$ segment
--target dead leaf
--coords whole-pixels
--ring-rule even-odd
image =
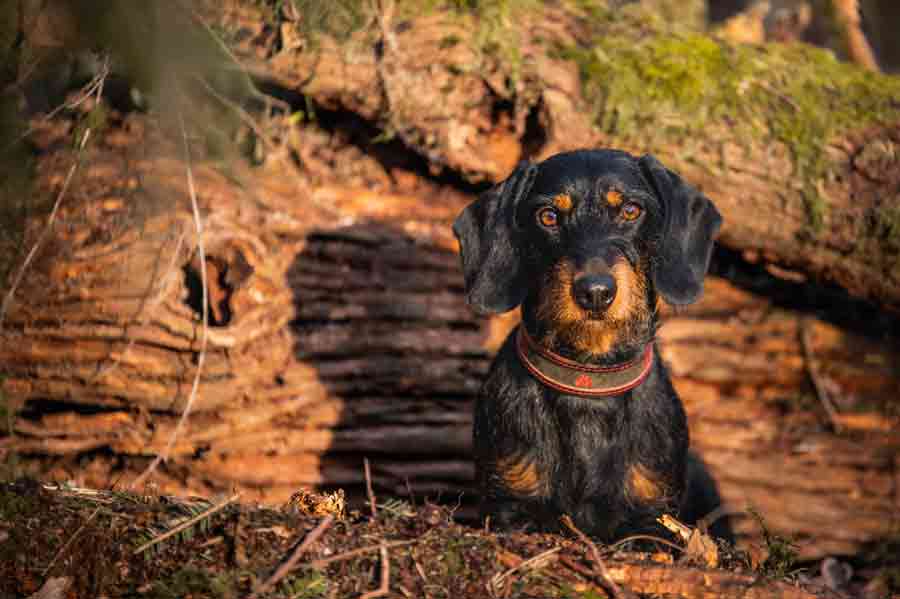
[[[718,547],[715,541],[708,535],[702,532],[698,529],[694,529],[688,541],[685,551],[685,558],[695,562],[704,564],[710,568],[714,568],[718,566],[719,562],[719,556]]]
[[[28,599],[65,599],[65,594],[72,582],[72,577],[56,577],[48,579],[38,591],[28,597]]]
[[[664,514],[657,519],[657,521],[666,528],[680,537],[685,542],[689,541],[692,532],[692,528],[680,522],[680,521],[668,514]]]
[[[345,497],[343,489],[339,489],[332,493],[317,493],[309,490],[301,489],[294,493],[289,501],[288,506],[302,514],[318,517],[323,517],[327,515],[331,515],[338,519],[343,519],[346,514],[346,506]]]
[[[691,527],[679,521],[666,513],[656,520],[666,528],[680,537],[686,544],[684,558],[695,563],[704,564],[708,567],[713,568],[717,566],[719,562],[718,546],[712,537],[696,528]]]
[[[766,562],[769,557],[770,553],[766,546],[755,544],[751,544],[748,549],[751,565],[754,570],[758,570],[762,564]]]

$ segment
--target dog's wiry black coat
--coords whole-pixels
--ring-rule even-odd
[[[721,217],[709,200],[649,155],[638,158],[616,150],[585,150],[557,155],[539,164],[522,163],[510,177],[467,207],[453,226],[460,243],[468,301],[480,313],[498,313],[522,305],[522,325],[541,346],[565,358],[592,365],[612,365],[635,359],[656,336],[658,298],[678,306],[698,299]],[[689,438],[685,413],[655,347],[652,371],[640,385],[619,395],[599,398],[568,395],[542,384],[525,369],[516,352],[514,331],[497,355],[475,406],[474,444],[477,477],[482,496],[482,515],[499,527],[526,526],[556,530],[561,515],[569,515],[578,528],[606,542],[634,533],[659,531],[656,519],[662,512],[699,517],[714,508],[718,496],[708,488],[708,476],[688,452]],[[574,299],[587,277],[613,278],[615,298],[600,306],[597,294]],[[689,486],[689,471],[701,473]],[[699,493],[687,493],[688,486],[698,487]]]

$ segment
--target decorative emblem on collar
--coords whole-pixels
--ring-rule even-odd
[[[634,388],[642,383],[649,375],[653,361],[653,343],[648,343],[643,353],[633,361],[606,367],[586,365],[563,357],[538,346],[528,334],[524,326],[520,325],[518,330],[516,343],[517,353],[522,363],[531,374],[542,383],[564,393],[586,397],[603,397],[621,394]]]

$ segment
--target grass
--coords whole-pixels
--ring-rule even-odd
[[[763,574],[776,579],[783,578],[793,571],[797,564],[798,558],[797,548],[793,541],[785,537],[772,533],[767,527],[761,514],[750,508],[749,513],[759,524],[768,553],[768,558],[759,566],[759,571]]]

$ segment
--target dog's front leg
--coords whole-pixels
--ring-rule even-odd
[[[524,452],[510,452],[506,455],[492,457],[478,462],[478,476],[480,487],[486,491],[482,498],[480,510],[482,520],[488,519],[491,527],[498,530],[520,529],[545,530],[552,527],[555,521],[549,503],[549,486],[546,474],[542,472],[535,458]]]

